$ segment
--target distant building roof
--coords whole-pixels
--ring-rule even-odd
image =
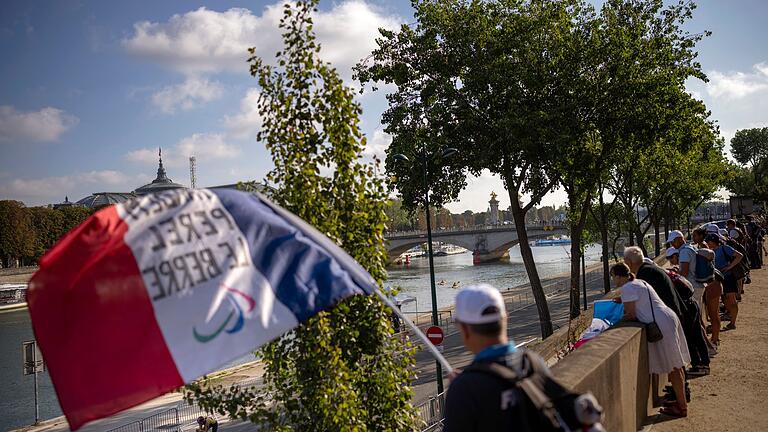
[[[53,208],[55,209],[69,207],[76,205],[76,204],[68,200],[68,196],[65,196],[65,200],[62,202],[57,204],[53,204]]]
[[[167,177],[162,161],[161,150],[159,152],[159,166],[157,172],[157,177],[150,183],[140,187],[133,192],[137,196],[141,196],[157,192],[174,189],[186,188],[186,186],[176,183]]]
[[[133,193],[119,192],[96,192],[76,202],[75,204],[91,208],[97,208],[108,205],[117,204],[136,197]]]

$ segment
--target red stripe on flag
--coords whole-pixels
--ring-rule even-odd
[[[73,430],[89,421],[108,416],[156,397],[183,384],[155,317],[152,305],[133,254],[123,239],[129,227],[118,216],[116,207],[112,206],[97,213],[66,236],[40,260],[40,268],[30,281],[27,297],[34,331],[46,362],[62,408]]]

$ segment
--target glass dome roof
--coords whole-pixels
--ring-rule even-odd
[[[134,193],[110,192],[96,192],[76,202],[75,204],[84,206],[90,208],[95,208],[124,202],[135,197]]]
[[[176,183],[167,177],[166,172],[163,166],[162,160],[161,149],[159,152],[159,166],[157,172],[157,177],[150,183],[140,187],[133,192],[137,196],[141,196],[152,193],[173,189],[186,188],[186,186]]]

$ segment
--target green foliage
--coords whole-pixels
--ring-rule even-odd
[[[738,130],[731,141],[731,152],[736,161],[748,167],[744,168],[733,166],[728,181],[728,189],[736,195],[751,196],[762,201],[768,200],[768,127],[757,128]]]
[[[374,167],[359,162],[366,141],[359,129],[360,108],[333,68],[318,58],[320,47],[315,38],[311,17],[316,1],[307,0],[286,4],[280,26],[283,31],[284,49],[277,53],[277,66],[271,66],[252,54],[249,63],[262,91],[257,105],[264,122],[258,138],[271,152],[275,167],[266,177],[272,187],[271,198],[313,225],[344,248],[380,282],[385,278],[386,251],[384,245],[386,192],[382,180],[375,175]],[[263,388],[256,391],[207,387],[204,382],[189,386],[186,397],[202,407],[236,418],[250,420],[266,430],[361,431],[410,431],[415,429],[416,417],[411,404],[410,369],[413,365],[412,349],[393,336],[388,310],[375,296],[356,296],[342,302],[328,312],[319,314],[294,331],[265,346],[259,353],[265,367]]]
[[[731,141],[731,152],[735,160],[744,165],[748,165],[754,168],[768,157],[768,126],[761,128],[743,129],[737,131]]]
[[[11,265],[13,259],[22,259],[26,257],[33,257],[35,249],[35,233],[31,218],[27,208],[20,201],[4,200],[0,202],[0,260],[4,261],[6,266]]]
[[[29,265],[37,260],[61,238],[91,215],[93,211],[85,207],[73,206],[56,209],[45,207],[25,207],[20,201],[0,201],[0,257],[8,266],[11,259],[20,259]]]

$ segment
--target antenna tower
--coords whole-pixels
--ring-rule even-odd
[[[190,184],[192,189],[196,189],[196,157],[194,156],[189,157],[190,180]]]

